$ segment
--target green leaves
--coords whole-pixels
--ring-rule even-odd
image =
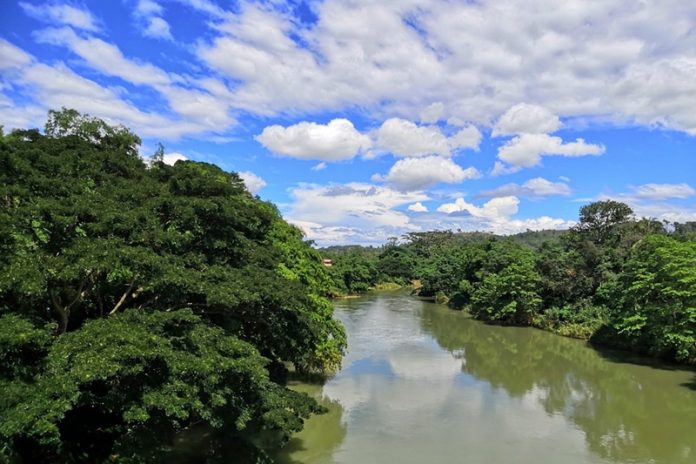
[[[614,324],[619,334],[627,339],[630,344],[637,347],[643,346],[652,353],[660,356],[671,357],[683,362],[696,363],[696,241],[681,241],[666,236],[656,235],[647,237],[635,247],[626,265],[625,288],[622,308],[618,313]]]
[[[16,397],[2,412],[2,435],[15,440],[25,437],[35,437],[44,447],[42,454],[62,459],[75,454],[92,439],[90,427],[95,415],[100,416],[103,445],[121,454],[135,457],[155,453],[150,437],[153,433],[163,435],[157,445],[164,453],[173,432],[203,421],[230,434],[247,429],[253,421],[263,428],[278,430],[285,438],[301,428],[302,420],[316,409],[315,403],[305,396],[287,390],[271,382],[265,369],[266,362],[252,346],[205,324],[188,309],[168,313],[133,311],[89,322],[81,330],[62,335],[51,348],[44,367],[25,388],[26,398]],[[72,442],[61,442],[61,436],[67,433],[79,438]],[[149,438],[144,443],[139,438],[142,433]],[[75,422],[76,417],[85,417],[85,422]]]
[[[471,312],[476,316],[483,319],[527,325],[531,324],[533,318],[541,308],[541,298],[537,292],[541,279],[536,270],[533,252],[518,245],[512,246],[491,246],[484,269],[489,268],[479,285],[475,287],[471,299]]]
[[[66,109],[50,113],[45,136],[35,131],[20,131],[0,142],[0,314],[6,326],[0,330],[0,363],[4,374],[0,447],[30,462],[95,461],[109,453],[127,462],[155,460],[177,433],[197,422],[224,431],[228,440],[252,449],[247,439],[263,428],[279,429],[283,438],[301,427],[302,419],[315,410],[314,402],[269,380],[269,362],[278,379],[285,363],[293,363],[299,370],[328,371],[338,368],[346,343],[343,327],[332,318],[333,309],[325,297],[331,282],[317,252],[304,243],[300,231],[284,222],[276,207],[251,196],[238,176],[208,164],[188,161],[169,166],[157,160],[147,166],[137,155],[138,138],[126,128],[110,126],[100,120]]]

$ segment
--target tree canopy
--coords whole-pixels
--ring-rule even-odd
[[[251,195],[237,174],[225,172],[213,165],[183,160],[170,167],[158,159],[146,164],[136,152],[140,139],[126,128],[110,126],[103,121],[66,109],[50,113],[44,135],[35,130],[16,131],[0,138],[0,363],[3,367],[0,412],[0,448],[6,456],[36,462],[158,461],[165,453],[176,433],[202,421],[254,455],[262,455],[249,438],[262,429],[278,430],[281,441],[302,426],[302,419],[318,408],[314,402],[281,386],[286,362],[303,371],[326,372],[338,368],[346,342],[343,328],[332,316],[332,306],[325,298],[330,282],[319,254],[303,241],[300,231],[283,220],[274,206]]]

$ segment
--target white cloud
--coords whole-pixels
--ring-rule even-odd
[[[567,229],[575,224],[575,221],[543,216],[535,218],[519,219],[512,218],[519,211],[519,199],[514,196],[506,196],[492,199],[479,206],[469,203],[462,198],[457,198],[454,202],[441,205],[437,210],[444,218],[436,216],[427,225],[429,229],[456,229],[464,231],[483,231],[505,235],[513,234],[530,230],[545,230],[549,229],[560,230]]]
[[[414,157],[436,154],[443,156],[450,156],[450,148],[445,135],[435,126],[419,126],[412,122],[398,118],[392,118],[387,120],[382,124],[377,133],[377,143],[379,147],[397,156]]]
[[[513,217],[518,211],[519,200],[513,196],[492,199],[479,206],[467,202],[461,197],[452,203],[441,205],[436,212],[429,212],[422,202],[431,199],[423,192],[403,192],[386,187],[359,183],[323,185],[302,185],[290,191],[294,201],[288,207],[283,216],[303,230],[307,237],[322,246],[336,244],[382,244],[390,237],[416,231],[437,230],[485,231],[503,234],[522,232],[528,229],[566,229],[575,223],[571,221],[545,216],[536,218],[518,219]],[[407,205],[407,210],[419,214],[408,214],[397,209]]]
[[[409,205],[407,209],[410,211],[415,212],[421,213],[424,212],[428,212],[428,208],[425,206],[420,202],[416,202],[416,203]]]
[[[478,150],[482,137],[481,133],[475,126],[469,125],[460,130],[448,139],[451,150],[468,149]]]
[[[329,161],[334,161],[350,159],[357,155],[360,151],[368,149],[371,144],[369,137],[358,132],[350,121],[346,119],[334,119],[325,125],[309,122],[302,122],[286,127],[275,125],[267,127],[255,139],[265,147],[276,154],[302,159],[313,159]]]
[[[479,178],[480,174],[475,168],[471,167],[465,169],[455,163],[450,159],[437,156],[430,156],[422,158],[407,158],[399,160],[394,164],[386,176],[375,175],[372,179],[388,182],[396,186],[399,190],[406,191],[419,190],[440,183],[459,183],[465,180]]]
[[[420,114],[420,120],[425,123],[435,123],[440,120],[443,114],[444,108],[444,104],[440,102],[436,102],[431,104],[423,110]]]
[[[692,111],[696,98],[696,81],[692,78],[696,64],[691,36],[696,10],[682,0],[644,1],[627,10],[622,0],[587,3],[581,0],[570,0],[560,4],[542,0],[512,0],[503,4],[489,0],[474,2],[381,2],[329,0],[316,4],[317,23],[310,27],[296,24],[285,14],[259,5],[243,5],[238,15],[210,11],[224,20],[214,24],[218,35],[199,46],[198,53],[204,62],[238,84],[230,93],[237,106],[258,114],[334,110],[354,105],[367,111],[414,120],[433,102],[446,102],[447,116],[488,126],[519,101],[542,107],[563,118],[584,116],[661,125],[687,131],[696,131],[696,114]],[[550,118],[536,131],[550,133],[557,120]],[[431,121],[437,111],[424,115],[424,120]]]
[[[257,175],[250,171],[242,171],[237,173],[245,184],[247,188],[250,192],[254,194],[256,193],[267,185],[266,181]]]
[[[8,132],[8,129],[17,128],[37,128],[42,127],[46,117],[46,110],[40,107],[34,105],[22,106],[17,104],[4,94],[0,93],[0,126],[3,126],[3,130]],[[2,58],[0,55],[0,62]]]
[[[314,171],[320,171],[326,169],[327,165],[327,163],[325,162],[320,162],[312,167],[311,170]]]
[[[491,171],[491,175],[495,177],[496,176],[507,174],[510,174],[518,172],[522,169],[520,166],[507,166],[506,164],[499,161],[495,161],[494,167]]]
[[[513,219],[506,221],[499,221],[489,224],[488,230],[494,233],[499,234],[507,235],[519,233],[529,230],[567,230],[575,225],[576,221],[546,216],[542,216],[537,218],[521,219]]]
[[[25,2],[19,2],[20,6],[28,16],[44,22],[61,25],[67,25],[76,28],[92,32],[96,32],[100,29],[97,24],[96,20],[88,10],[80,9],[74,6],[66,4],[56,4],[46,3],[42,5],[36,5]]]
[[[587,199],[591,201],[610,199],[628,204],[633,210],[636,216],[671,222],[682,222],[696,221],[696,204],[691,203],[683,204],[669,203],[666,199],[659,196],[652,198],[648,196],[644,197],[639,197],[631,193],[623,193],[614,195],[602,194],[594,198]]]
[[[0,70],[7,70],[21,68],[31,63],[33,57],[4,39],[0,38]]]
[[[529,180],[521,185],[514,183],[509,183],[498,187],[494,189],[480,192],[475,196],[481,198],[491,198],[509,196],[540,198],[558,195],[563,196],[567,196],[571,194],[571,189],[566,183],[560,182],[553,182],[543,178],[538,177]]]
[[[419,157],[432,155],[451,156],[452,151],[462,149],[478,149],[481,139],[481,135],[477,128],[473,126],[465,127],[451,137],[446,137],[437,126],[420,126],[410,121],[398,118],[390,118],[383,123],[377,132],[377,147],[398,156],[407,157]]]
[[[496,161],[492,172],[494,176],[516,172],[523,168],[535,166],[541,162],[541,157],[550,155],[573,157],[591,155],[601,155],[606,149],[601,145],[589,144],[579,137],[575,142],[564,142],[560,137],[548,135],[561,127],[560,119],[546,108],[536,105],[521,103],[512,107],[500,117],[492,132],[492,136],[511,135],[517,135],[498,148],[498,158],[504,162]]]
[[[170,165],[174,165],[177,161],[185,161],[189,159],[186,156],[181,153],[175,152],[170,152],[172,153],[167,153],[163,155],[163,157],[162,161],[166,164]]]
[[[171,109],[182,120],[173,122],[165,117],[158,118],[166,122],[160,127],[152,129],[158,134],[167,134],[167,138],[176,138],[183,135],[221,131],[233,125],[236,121],[229,115],[229,103],[205,91],[193,88],[185,88],[177,84],[184,80],[179,76],[170,74],[151,64],[134,61],[125,57],[119,48],[98,38],[82,38],[69,28],[54,29],[50,28],[38,32],[34,35],[40,42],[67,47],[83,59],[87,65],[107,76],[114,76],[132,84],[152,87],[166,99]],[[140,128],[139,119],[123,118],[128,125]],[[103,113],[92,109],[91,113],[101,117],[110,117],[109,112]],[[62,65],[63,69],[81,79],[85,80],[66,67]],[[62,90],[68,92],[80,91],[66,87]]]
[[[13,102],[11,111],[4,112],[2,117],[3,123],[7,128],[23,128],[29,125],[36,127],[38,122],[35,117],[37,113],[65,106],[100,117],[110,123],[119,123],[136,128],[140,135],[169,139],[177,138],[184,134],[200,133],[209,129],[193,121],[179,120],[166,117],[157,112],[144,112],[120,96],[120,89],[106,88],[93,81],[76,74],[63,63],[59,62],[51,66],[37,62],[33,57],[23,52],[17,54],[17,48],[0,42],[0,51],[11,57],[13,67],[5,75],[13,75],[12,85],[31,93],[37,103],[21,105]]]
[[[464,212],[478,218],[493,219],[506,219],[518,212],[519,199],[514,196],[506,196],[491,199],[485,203],[480,207],[474,205],[467,202],[461,197],[456,199],[455,202],[443,204],[437,208],[437,212],[442,212],[447,214],[462,213]]]
[[[514,137],[498,149],[498,158],[514,167],[531,167],[539,164],[542,156],[558,156],[575,157],[591,155],[599,155],[603,154],[605,150],[604,146],[595,144],[589,144],[579,137],[575,142],[570,142],[564,143],[560,137],[552,136],[545,134],[528,134],[527,133]]]
[[[561,123],[558,117],[546,108],[536,105],[521,103],[512,107],[501,116],[493,129],[492,136],[521,134],[526,133],[543,134],[555,132],[561,127]]]
[[[379,235],[384,241],[395,230],[409,229],[409,219],[406,214],[393,208],[419,201],[427,200],[428,196],[421,192],[403,192],[387,187],[361,183],[349,183],[347,184],[313,185],[303,185],[292,190],[291,195],[294,201],[286,215],[290,220],[319,224],[323,227],[327,226],[354,229],[379,231]]]
[[[147,37],[166,40],[173,40],[169,23],[162,17],[164,10],[162,6],[153,0],[138,0],[134,10],[134,15],[143,35]]]
[[[169,40],[173,40],[170,29],[170,25],[167,21],[160,17],[152,17],[147,19],[147,25],[143,32],[143,35],[153,38],[164,39]]]
[[[662,184],[650,183],[637,186],[631,188],[634,196],[641,199],[662,200],[673,198],[687,198],[696,195],[696,190],[686,183],[672,184]]]
[[[135,12],[140,15],[146,16],[161,15],[163,12],[163,8],[160,4],[153,0],[138,0],[135,8]]]
[[[138,63],[126,58],[118,47],[97,38],[80,38],[71,28],[62,28],[58,29],[50,28],[36,32],[35,36],[40,43],[46,43],[54,45],[66,46],[77,55],[84,59],[89,66],[105,75],[118,77],[133,84],[155,86],[169,85],[173,79],[161,69],[148,63]]]
[[[497,120],[499,133],[524,130],[551,133],[557,118],[614,121],[663,126],[696,134],[696,82],[693,78],[696,65],[691,37],[696,11],[688,2],[673,0],[640,2],[628,10],[621,0],[590,3],[574,0],[550,8],[548,0],[511,0],[503,5],[489,0],[453,3],[442,0],[427,2],[343,2],[327,0],[311,7],[318,20],[310,25],[296,21],[284,8],[273,9],[272,4],[242,3],[238,11],[227,11],[207,0],[178,0],[193,9],[211,15],[211,31],[198,41],[194,50],[203,65],[202,74],[216,74],[215,98],[206,102],[259,115],[299,114],[357,108],[376,120],[392,117],[433,122],[444,117],[454,125],[469,121],[479,127],[491,127]],[[28,1],[21,4],[28,13],[46,18],[52,23],[95,31],[98,23],[87,10],[51,2],[38,7]],[[142,0],[135,3],[134,13],[158,20],[153,25],[152,33],[167,35],[162,6],[154,0]],[[540,109],[549,118],[505,118],[520,101],[523,107]],[[529,121],[545,123],[530,128]],[[140,78],[150,77],[144,68]],[[446,153],[441,145],[434,153]]]
[[[220,7],[211,1],[207,0],[175,0],[196,10],[205,13],[213,17],[219,18],[228,16],[228,14]]]

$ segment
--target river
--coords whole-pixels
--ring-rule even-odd
[[[578,341],[529,328],[491,326],[472,319],[464,313],[419,300],[401,291],[372,293],[362,298],[336,302],[336,316],[346,325],[349,347],[342,370],[322,385],[293,382],[292,387],[318,397],[330,412],[312,417],[276,458],[279,463],[465,463],[469,464],[522,463],[696,463],[696,373],[614,353],[597,351]]]

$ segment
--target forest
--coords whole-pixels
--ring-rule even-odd
[[[264,444],[280,445],[302,427],[305,418],[323,409],[313,400],[284,386],[288,370],[324,374],[339,367],[346,344],[344,329],[332,316],[334,308],[326,298],[330,284],[319,254],[304,242],[300,231],[283,220],[275,206],[250,195],[238,175],[204,163],[181,161],[172,166],[163,163],[161,147],[151,161],[143,161],[138,152],[140,138],[129,130],[71,110],[51,111],[44,131],[19,129],[0,136],[0,391],[0,462],[36,463],[111,462],[164,462],[181,432],[195,428],[206,432],[201,456],[208,462],[267,462]]]
[[[411,233],[401,238],[393,238],[381,247],[333,247],[320,250],[334,262],[330,270],[336,295],[360,293],[388,282],[415,287],[414,293],[444,303],[455,309],[468,311],[474,318],[490,323],[537,327],[563,335],[588,340],[592,343],[631,351],[685,364],[696,364],[696,223],[663,223],[647,218],[636,218],[630,207],[620,202],[604,199],[581,207],[577,225],[564,232],[553,231],[527,232],[506,238],[484,233],[456,233],[445,231]]]

